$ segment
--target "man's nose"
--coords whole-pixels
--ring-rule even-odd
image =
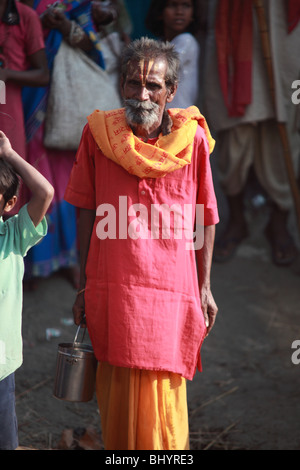
[[[138,95],[139,94],[138,98],[142,101],[146,101],[149,100],[149,92],[146,87],[147,86],[141,86],[139,89]]]

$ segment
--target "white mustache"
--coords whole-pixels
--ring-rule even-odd
[[[141,101],[133,99],[128,99],[126,100],[125,101],[125,106],[135,110],[148,111],[158,111],[160,106],[155,103],[148,101]]]

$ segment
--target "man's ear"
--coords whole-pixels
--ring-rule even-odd
[[[4,212],[9,212],[13,209],[17,202],[17,196],[13,196],[12,198],[7,201],[5,206],[4,208]]]
[[[167,101],[168,103],[172,102],[172,101],[174,98],[176,94],[178,86],[177,82],[174,86],[173,84],[168,91]]]
[[[119,90],[120,90],[121,98],[125,99],[124,98],[124,78],[123,75],[120,79],[120,83],[119,81],[120,85]]]

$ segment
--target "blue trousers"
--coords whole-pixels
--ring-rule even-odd
[[[15,406],[15,378],[14,373],[4,379],[0,381],[0,450],[15,450],[18,446],[18,429],[16,413]]]

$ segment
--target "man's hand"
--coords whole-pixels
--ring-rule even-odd
[[[118,14],[117,13],[117,9],[115,4],[114,6],[114,2],[111,2],[103,4],[101,2],[97,1],[92,1],[92,14],[93,20],[97,26],[107,25],[116,19]]]
[[[77,326],[78,325],[82,324],[82,326],[86,326],[85,317],[85,307],[84,296],[84,292],[83,292],[79,294],[78,294],[72,309],[73,313],[74,322]]]
[[[44,28],[47,29],[57,29],[63,33],[64,32],[69,21],[65,15],[64,12],[59,9],[52,6],[51,6],[47,8],[47,9],[41,16],[41,20]]]
[[[215,322],[218,309],[212,294],[210,288],[202,287],[201,294],[201,301],[203,314],[205,319],[205,323],[207,328],[206,337],[207,337],[211,330]]]

